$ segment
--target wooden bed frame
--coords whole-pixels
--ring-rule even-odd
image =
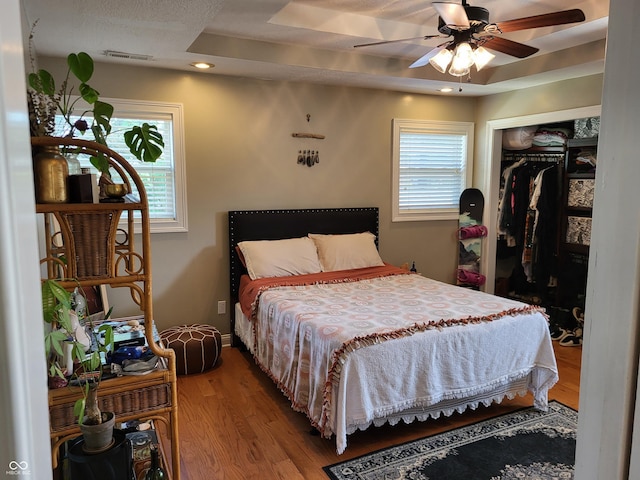
[[[238,292],[241,275],[247,271],[240,261],[236,248],[237,244],[242,241],[253,240],[272,240],[301,237],[305,236],[310,233],[331,234],[342,234],[357,233],[368,231],[376,235],[377,242],[379,226],[379,209],[375,207],[356,207],[352,208],[294,209],[276,210],[256,210],[228,211],[230,270],[230,282],[231,340],[232,346],[238,346],[235,337],[235,305],[238,300]]]

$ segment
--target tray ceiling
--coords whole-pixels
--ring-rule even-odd
[[[77,0],[22,0],[27,24],[39,19],[33,40],[38,55],[65,56],[70,52],[85,50],[97,61],[138,64],[161,68],[192,70],[190,63],[202,60],[216,65],[205,74],[225,75],[357,86],[423,93],[437,93],[442,86],[459,87],[458,79],[438,72],[429,66],[409,70],[408,65],[444,40],[421,40],[354,49],[355,44],[437,34],[437,15],[429,0],[166,0],[151,2],[147,0],[112,0],[100,3]],[[504,37],[541,49],[535,56],[520,60],[500,53],[486,69],[464,80],[462,95],[485,95],[603,72],[608,9],[608,1],[592,0],[555,2],[548,0],[476,0],[468,3],[488,9],[493,22],[575,8],[583,9],[587,21],[578,24],[506,33]],[[106,57],[105,51],[124,52],[134,58]]]

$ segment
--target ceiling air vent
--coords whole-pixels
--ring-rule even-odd
[[[136,54],[109,50],[104,51],[104,56],[111,57],[120,59],[139,60],[148,61],[154,58],[150,55]]]

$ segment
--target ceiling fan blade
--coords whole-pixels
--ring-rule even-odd
[[[482,46],[519,58],[525,58],[534,54],[540,49],[520,43],[500,37],[493,37],[482,42]]]
[[[461,4],[457,4],[442,2],[433,2],[432,5],[445,24],[450,28],[456,30],[465,30],[470,28],[469,20],[466,12],[464,8]]]
[[[354,48],[373,46],[386,44],[393,43],[404,42],[421,39],[422,40],[427,40],[433,38],[441,37],[441,35],[427,35],[424,36],[408,38],[392,40],[382,41],[363,44],[354,45]]]
[[[571,9],[562,11],[527,17],[496,23],[495,25],[503,33],[535,28],[581,22],[585,20],[585,16],[582,10],[578,9]]]
[[[409,68],[416,68],[424,66],[428,64],[431,59],[447,46],[447,44],[436,47],[418,59],[409,66]]]

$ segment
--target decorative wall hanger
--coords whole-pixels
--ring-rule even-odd
[[[297,161],[298,164],[306,165],[310,167],[319,162],[319,152],[311,150],[305,150],[303,151],[299,151]]]
[[[299,150],[297,159],[297,163],[303,165],[307,165],[309,168],[319,162],[319,150]],[[317,139],[321,140],[325,139],[325,135],[313,133],[297,132],[292,133],[292,137],[299,138]],[[306,119],[309,124],[311,115],[306,113]]]
[[[292,133],[292,136],[298,138],[308,138],[321,139],[325,139],[325,136],[320,134],[308,133]]]

